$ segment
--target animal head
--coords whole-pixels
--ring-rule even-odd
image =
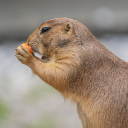
[[[67,18],[58,18],[54,19],[47,21],[40,25],[40,27],[35,30],[28,38],[27,43],[31,46],[32,50],[44,56],[41,58],[49,58],[51,57],[55,59],[62,57],[65,58],[65,57],[74,56],[78,50],[78,47],[81,47],[81,45],[88,45],[90,41],[94,38],[88,29],[81,23],[75,20]]]

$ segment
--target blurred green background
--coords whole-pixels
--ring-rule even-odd
[[[82,128],[81,122],[78,117],[76,109],[76,105],[70,102],[70,100],[65,102],[62,96],[58,92],[38,78],[38,76],[34,76],[31,71],[27,66],[21,64],[15,57],[15,50],[21,43],[25,43],[28,37],[39,25],[45,21],[53,18],[62,17],[66,17],[75,19],[81,22],[87,26],[90,30],[98,39],[104,45],[118,56],[124,60],[128,61],[128,15],[128,0],[52,0],[21,0],[23,1],[15,0],[0,0],[0,128]]]

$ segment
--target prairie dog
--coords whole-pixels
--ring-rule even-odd
[[[99,42],[88,29],[88,28],[81,23],[75,20],[67,18],[56,18],[45,22],[30,35],[27,40],[27,44],[31,46],[32,50],[42,55],[42,58],[39,58],[32,54],[23,46],[23,50],[19,49],[16,49],[16,56],[20,61],[22,63],[30,67],[32,71],[40,77],[44,81],[56,89],[63,94],[64,98],[69,98],[77,104],[78,113],[83,125],[83,128],[128,128],[128,63],[124,61],[115,55]]]

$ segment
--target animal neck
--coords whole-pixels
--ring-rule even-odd
[[[64,97],[71,98],[71,99],[76,101],[77,102],[81,102],[82,99],[87,99],[87,100],[91,98],[92,99],[96,99],[101,96],[107,89],[109,85],[107,83],[111,80],[110,77],[116,77],[116,70],[120,68],[127,68],[127,63],[122,60],[115,55],[106,48],[101,44],[97,41],[95,44],[93,43],[88,44],[82,47],[83,51],[81,50],[80,56],[81,62],[79,66],[70,74],[69,79],[69,84],[67,89],[64,93]],[[111,74],[115,74],[114,76]],[[98,91],[101,90],[100,92]]]

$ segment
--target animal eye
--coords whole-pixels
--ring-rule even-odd
[[[42,34],[50,30],[52,28],[48,27],[43,27],[45,28],[42,28],[41,34]]]

